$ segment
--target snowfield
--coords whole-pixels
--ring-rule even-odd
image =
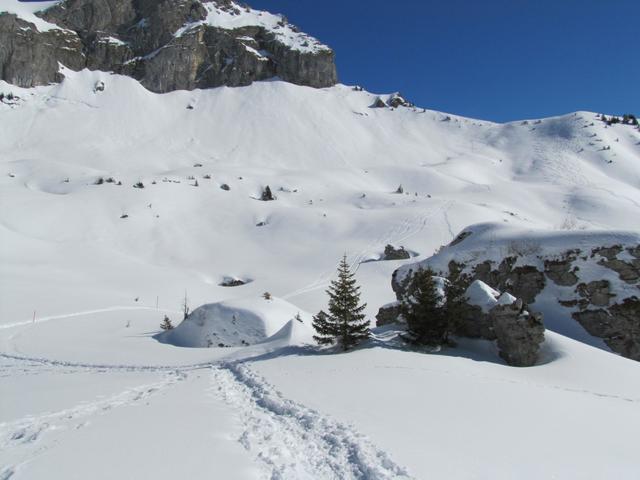
[[[312,346],[311,315],[326,306],[325,291],[343,253],[356,271],[369,318],[395,297],[390,285],[392,272],[400,266],[429,258],[471,224],[491,224],[495,247],[512,232],[539,234],[559,249],[618,235],[636,241],[640,226],[640,131],[625,125],[606,126],[589,111],[554,118],[497,124],[416,108],[370,108],[378,96],[343,85],[318,90],[274,81],[242,87],[154,95],[129,78],[102,72],[65,72],[64,83],[24,90],[0,81],[0,93],[15,95],[0,102],[0,474],[0,480],[92,478],[358,479],[427,478],[468,479],[635,479],[640,466],[636,440],[640,425],[640,364],[548,330],[540,365],[521,369],[505,366],[489,341],[461,341],[459,348],[433,353],[406,349],[392,326],[379,329],[364,347],[344,355]],[[388,243],[418,255],[410,260],[378,261]],[[193,316],[182,325],[180,307],[186,290]],[[179,326],[159,336],[164,314]],[[266,185],[274,192],[275,201],[259,200]],[[248,280],[243,286],[222,286],[228,279]],[[492,293],[480,285],[478,297]],[[558,323],[547,327],[566,333]]]

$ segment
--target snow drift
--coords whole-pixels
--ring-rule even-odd
[[[158,336],[159,341],[181,347],[192,347],[199,348],[247,346],[269,341],[276,341],[280,344],[284,343],[295,344],[311,341],[311,316],[289,303],[281,299],[250,298],[204,305],[196,309],[181,323],[177,327]]]

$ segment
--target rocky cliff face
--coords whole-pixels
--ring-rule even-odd
[[[640,361],[640,239],[637,235],[620,232],[603,233],[599,232],[521,232],[491,225],[481,225],[467,228],[459,237],[433,257],[423,262],[438,271],[447,272],[451,261],[464,264],[468,273],[475,279],[483,282],[498,290],[508,292],[544,313],[546,319],[559,325],[563,322],[577,321],[587,333],[604,341],[611,350],[625,357]],[[396,292],[401,292],[403,280],[415,265],[401,268],[393,274],[392,286]]]
[[[66,0],[36,15],[48,23],[45,29],[9,11],[0,14],[0,78],[18,86],[29,87],[60,81],[59,63],[73,70],[85,68],[116,72],[134,77],[152,92],[163,92],[184,89],[250,85],[253,81],[279,77],[287,82],[319,88],[337,84],[337,77],[333,51],[313,38],[299,31],[282,17],[240,6],[229,0],[206,1],[196,0]]]

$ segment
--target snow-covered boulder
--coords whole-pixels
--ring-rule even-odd
[[[534,310],[544,314],[547,327],[560,333],[596,346],[608,348],[628,358],[640,360],[640,234],[629,232],[524,230],[501,224],[477,224],[464,229],[451,244],[443,248],[434,256],[422,262],[403,266],[394,273],[392,285],[397,295],[401,294],[404,283],[414,269],[429,266],[437,272],[448,272],[451,262],[460,263],[473,278],[522,300]]]
[[[522,367],[536,365],[545,330],[541,314],[530,312],[523,301],[506,292],[501,293],[480,280],[474,280],[466,291],[467,305],[466,313],[457,322],[453,333],[459,337],[478,338],[495,341],[500,355],[509,365]],[[402,321],[400,301],[383,306],[377,316],[379,326]],[[444,285],[446,278],[435,277],[439,295],[444,298]]]
[[[174,329],[159,335],[158,339],[162,342],[182,347],[202,348],[247,346],[268,341],[276,341],[292,344],[308,343],[312,336],[311,323],[312,319],[309,314],[301,311],[293,305],[281,299],[273,298],[266,300],[261,297],[227,301],[204,305],[196,309],[181,323]]]

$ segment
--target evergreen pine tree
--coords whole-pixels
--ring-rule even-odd
[[[162,330],[169,331],[167,330],[172,330],[174,327],[171,321],[168,316],[166,316],[165,314],[164,319],[160,326]]]
[[[338,268],[338,279],[332,282],[327,292],[329,296],[328,313],[321,311],[313,318],[313,326],[317,333],[314,338],[319,344],[324,345],[338,343],[343,350],[347,350],[370,337],[369,324],[363,312],[367,304],[360,305],[360,287],[356,285],[355,274],[351,272],[345,254]]]
[[[441,298],[437,290],[433,270],[429,268],[417,270],[408,281],[405,289],[405,293],[400,306],[402,315],[407,323],[408,339],[413,343],[421,345],[441,345],[445,341],[447,333],[447,323],[441,303]]]
[[[447,336],[453,333],[455,334],[462,319],[466,314],[468,310],[468,300],[466,293],[470,283],[470,279],[468,275],[462,273],[462,265],[452,261],[449,265],[449,276],[444,289],[445,296],[444,313],[447,323]]]

